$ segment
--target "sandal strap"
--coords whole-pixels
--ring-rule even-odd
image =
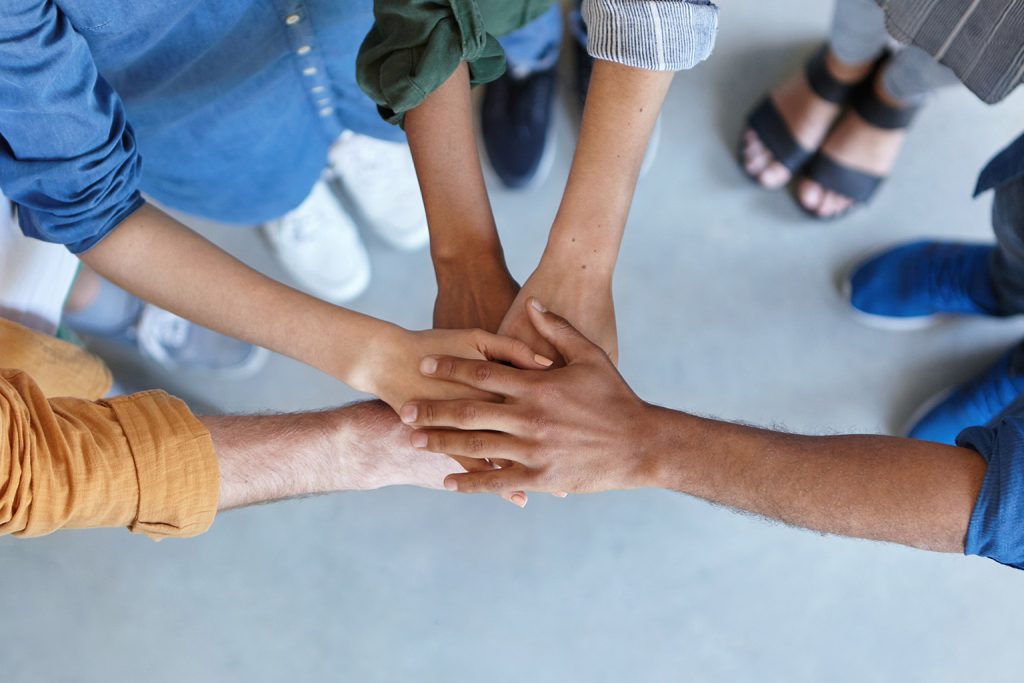
[[[908,127],[919,109],[917,106],[895,107],[884,102],[879,98],[875,90],[873,79],[865,82],[864,86],[852,104],[853,109],[869,124],[878,128],[892,130],[904,129]]]
[[[878,176],[853,169],[840,163],[820,151],[810,162],[804,172],[805,177],[816,182],[826,189],[842,195],[860,204],[868,202],[882,183],[883,178]]]
[[[793,173],[800,169],[812,156],[812,152],[800,146],[789,129],[770,97],[766,97],[748,117],[748,125],[757,135],[761,141],[771,152],[776,161]]]
[[[835,79],[828,70],[827,63],[828,45],[823,45],[806,64],[806,78],[811,89],[821,98],[835,104],[843,104],[847,102],[857,87],[859,82],[849,83],[843,83]]]

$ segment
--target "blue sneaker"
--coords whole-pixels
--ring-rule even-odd
[[[989,265],[995,246],[923,241],[892,248],[856,266],[845,284],[851,305],[867,322],[885,327],[913,328],[931,324],[939,314],[956,314],[1002,316],[990,276]]]
[[[998,416],[1024,393],[1024,343],[1013,349],[980,375],[959,387],[923,404],[916,414],[924,416],[912,420],[908,436],[912,438],[953,445],[958,434],[964,429],[974,426],[985,425]]]
[[[552,167],[555,153],[554,137],[550,132],[556,89],[556,65],[549,69],[534,72],[521,76],[507,72],[497,80],[487,85],[482,104],[481,123],[483,142],[492,167],[506,188],[521,189],[543,181]]]

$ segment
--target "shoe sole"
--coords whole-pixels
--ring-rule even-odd
[[[910,437],[911,432],[916,425],[928,414],[936,407],[950,397],[956,388],[948,388],[937,392],[932,395],[918,406],[911,415],[904,423],[899,433],[900,436]]]
[[[852,275],[857,268],[867,260],[884,252],[888,247],[882,247],[864,251],[848,263],[845,268],[841,270],[836,283],[837,290],[845,302],[852,317],[865,326],[888,331],[905,332],[918,331],[933,328],[949,320],[950,316],[942,314],[933,314],[924,316],[908,317],[893,317],[867,313],[852,305]]]

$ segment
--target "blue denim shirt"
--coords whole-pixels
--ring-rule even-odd
[[[29,235],[65,244],[76,253],[89,249],[141,204],[139,190],[171,207],[224,222],[257,223],[281,215],[301,203],[323,168],[329,146],[345,128],[387,139],[401,139],[402,131],[381,121],[373,104],[355,84],[355,59],[360,44],[373,22],[371,0],[4,0],[0,28],[0,190],[18,204],[22,229]]]

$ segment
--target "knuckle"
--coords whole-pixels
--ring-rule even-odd
[[[486,445],[483,439],[479,436],[472,436],[468,438],[467,445],[467,450],[472,453],[480,453],[485,449]]]
[[[492,375],[492,370],[487,364],[481,363],[476,366],[474,370],[475,379],[481,382],[487,381]]]
[[[455,361],[451,359],[442,360],[438,373],[448,379],[454,378],[457,372],[457,366]]]
[[[422,406],[423,410],[423,414],[424,422],[428,424],[434,424],[436,421],[436,409],[433,403],[427,403]]]
[[[447,435],[443,432],[437,432],[432,434],[430,440],[433,442],[432,445],[435,451],[446,451],[448,444],[448,440]]]
[[[462,424],[468,424],[475,420],[477,413],[477,409],[471,404],[467,403],[462,405],[458,410],[458,421]]]

